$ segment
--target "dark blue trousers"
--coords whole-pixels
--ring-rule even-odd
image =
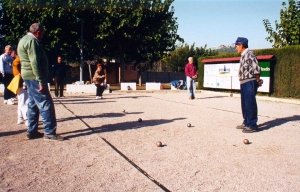
[[[243,122],[245,126],[252,128],[257,128],[257,119],[258,121],[257,112],[257,108],[256,95],[258,87],[258,84],[256,80],[252,80],[250,81],[249,81],[240,85],[241,101],[241,105],[243,118],[244,120]]]

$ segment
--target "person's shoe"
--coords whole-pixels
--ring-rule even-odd
[[[20,118],[17,120],[17,124],[19,125],[24,123],[24,120]]]
[[[249,127],[244,127],[243,131],[241,132],[246,133],[250,133],[257,132],[257,129]]]
[[[245,124],[241,124],[241,125],[236,126],[236,129],[244,129],[245,128]]]
[[[17,98],[16,97],[14,98],[9,99],[14,102],[15,101],[17,101]]]
[[[65,138],[61,136],[54,134],[56,135],[46,135],[44,136],[44,140],[50,140],[59,141],[63,141],[64,139]]]
[[[10,105],[14,105],[15,103],[10,99],[6,101],[8,102],[6,104]]]
[[[24,120],[25,122],[25,126],[28,127],[29,123],[28,124],[28,120]]]
[[[32,140],[33,139],[42,138],[44,134],[39,132],[35,132],[37,133],[27,133],[27,139]]]
[[[195,96],[190,96],[189,99],[191,100],[195,99]]]
[[[98,96],[96,96],[96,99],[100,99],[100,97]]]

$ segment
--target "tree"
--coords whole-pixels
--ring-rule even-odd
[[[268,19],[264,19],[263,21],[266,31],[269,36],[265,39],[267,40],[271,43],[272,43],[274,48],[278,48],[283,47],[290,45],[299,45],[300,43],[300,1],[298,0],[289,0],[288,2],[289,4],[287,8],[285,2],[281,3],[283,7],[280,12],[280,22],[279,24],[277,20],[275,20],[275,29],[274,31]]]
[[[181,44],[181,45],[177,47],[174,51],[169,52],[169,54],[163,58],[161,64],[164,71],[183,71],[184,67],[187,62],[187,58],[191,56],[195,58],[195,63],[199,57],[215,55],[217,54],[217,52],[213,50],[209,49],[206,48],[206,44],[204,47],[195,47],[195,45],[194,44],[190,46],[186,44]]]
[[[3,10],[1,21],[2,25],[0,30],[0,34],[5,34],[5,42],[16,46],[19,40],[27,31],[31,23],[36,22],[42,23],[46,29],[46,34],[43,40],[46,49],[51,58],[51,56],[59,53],[65,55],[65,58],[72,61],[79,60],[80,52],[79,54],[80,43],[81,21],[84,21],[84,24],[91,27],[84,29],[85,38],[83,44],[84,42],[85,57],[91,57],[95,52],[93,51],[95,34],[95,26],[100,25],[98,21],[100,16],[99,11],[101,6],[95,7],[89,5],[87,1],[71,1],[53,0],[49,1],[35,0],[20,0],[16,1],[6,0],[2,0]]]
[[[163,0],[165,1],[157,0],[150,1],[128,0],[118,0],[116,1],[111,1],[108,5],[109,8],[106,11],[106,16],[103,25],[99,25],[99,36],[96,36],[98,40],[103,43],[104,50],[104,54],[113,57],[118,58],[123,69],[124,67],[124,61],[135,61],[136,64],[147,61],[147,63],[151,64],[155,61],[159,60],[167,51],[174,50],[176,41],[183,41],[177,34],[177,30],[178,26],[176,20],[173,16],[174,14],[174,10],[171,6],[173,0]]]
[[[3,42],[17,45],[19,38],[23,36],[32,22],[41,22],[46,28],[46,36],[43,40],[46,49],[51,56],[59,52],[64,55],[70,61],[79,60],[79,49],[81,45],[80,38],[81,32],[80,27],[83,22],[83,47],[85,59],[91,59],[96,55],[103,57],[116,58],[122,61],[153,61],[157,60],[167,51],[175,49],[175,42],[182,39],[177,34],[178,25],[174,14],[174,10],[171,5],[174,0],[104,0],[100,1],[90,0],[72,0],[68,1],[60,0],[52,0],[48,1],[38,0],[0,0],[1,5],[0,20],[1,22],[0,35],[5,35]]]

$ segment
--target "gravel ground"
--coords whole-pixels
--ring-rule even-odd
[[[258,97],[259,121],[261,131],[254,133],[243,133],[234,127],[242,122],[239,94],[232,97],[227,94],[207,91],[197,92],[195,100],[188,100],[186,91],[162,91],[148,92],[144,91],[128,92],[116,91],[105,95],[103,100],[95,100],[93,95],[69,95],[61,99],[54,99],[55,103],[58,125],[58,133],[66,138],[64,142],[52,141],[46,141],[42,139],[26,140],[26,130],[25,125],[16,125],[16,106],[3,105],[3,96],[0,100],[0,120],[2,124],[0,128],[0,191],[28,191],[32,192],[73,191],[126,191],[130,192],[135,191],[151,192],[160,191],[231,191],[278,191],[283,192],[300,191],[300,100],[276,99],[271,99],[267,97]],[[246,145],[242,142],[246,137],[252,144]],[[163,147],[156,147],[156,141],[162,141]],[[187,123],[191,123],[192,127],[187,127]],[[142,122],[138,122],[138,118],[142,118]]]

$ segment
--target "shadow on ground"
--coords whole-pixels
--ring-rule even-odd
[[[4,137],[9,136],[20,134],[28,131],[25,129],[20,129],[22,130],[12,131],[0,132],[0,137]]]
[[[268,121],[258,125],[259,127],[259,131],[262,131],[267,130],[271,128],[275,128],[275,127],[279,126],[288,122],[295,121],[300,121],[300,115],[293,115],[293,116],[281,118],[277,118],[273,120]]]
[[[65,104],[75,103],[76,104],[82,104],[97,103],[102,102],[100,103],[116,102],[115,99],[136,99],[144,97],[151,97],[149,96],[120,96],[107,98],[105,97],[102,99],[100,99],[98,100],[93,97],[87,96],[89,97],[71,97],[57,98],[53,99],[55,104],[62,102]]]
[[[65,139],[69,139],[77,137],[85,136],[98,133],[108,132],[117,131],[117,130],[122,131],[133,129],[137,129],[155,126],[168,123],[175,121],[186,119],[187,118],[176,118],[174,119],[163,119],[149,120],[145,120],[141,122],[135,121],[131,121],[113,124],[101,125],[103,126],[97,127],[90,127],[84,120],[80,119],[88,128],[80,130],[76,130],[74,131],[61,133],[60,135],[64,135]]]
[[[64,100],[63,103],[66,104],[91,104],[102,103],[106,103],[117,102],[115,101],[111,101],[103,99],[99,100],[93,99],[82,99],[80,100]],[[55,101],[54,99],[54,104],[58,104],[62,101]]]
[[[209,96],[211,97],[206,97],[196,98],[196,100],[209,99],[218,98],[222,98],[227,97],[229,96]]]
[[[61,118],[57,119],[57,122],[61,122],[73,120],[80,119],[82,120],[88,118],[109,118],[122,117],[126,115],[138,114],[142,114],[144,112],[127,112],[123,113],[106,113],[94,115],[80,116],[74,116],[65,118]]]

